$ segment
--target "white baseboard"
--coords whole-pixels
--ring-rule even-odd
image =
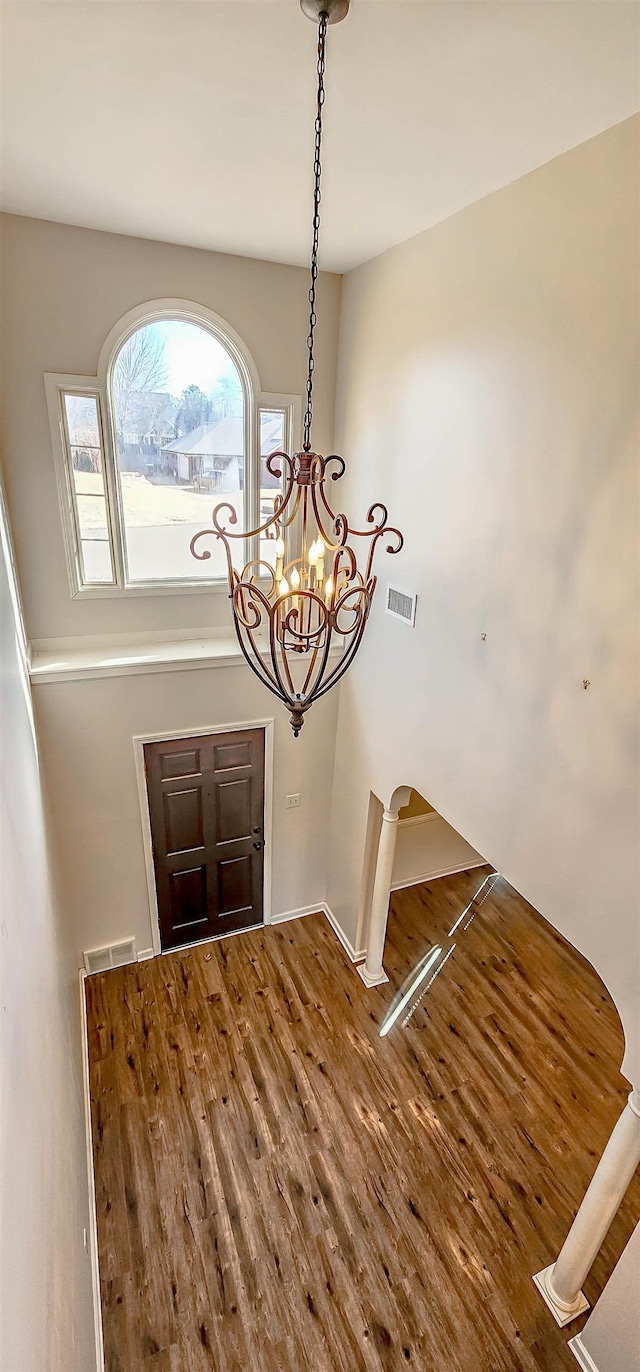
[[[268,923],[252,926],[251,931],[260,928],[294,919],[300,918],[313,913],[324,913],[324,906],[322,902],[315,905],[281,913],[272,917]],[[157,950],[152,947],[140,950],[137,954],[137,961],[140,962],[151,959],[161,955],[199,946],[207,942],[218,941],[209,936],[205,939],[183,945],[177,948],[170,948],[166,950]],[[247,929],[239,929],[218,937],[226,938],[249,932]]]
[[[402,826],[402,828],[413,827],[440,820],[443,818],[437,811],[433,810],[424,814],[398,819],[398,827]]]
[[[325,902],[321,901],[312,905],[298,908],[273,915],[265,928],[318,913],[324,914],[352,963],[363,962],[366,957],[366,950],[357,951],[345,935],[329,906]],[[153,958],[158,955],[155,949],[149,948],[138,951],[137,960],[142,961]],[[171,949],[167,951],[173,952],[177,950]],[[238,933],[246,932],[241,929]]]
[[[88,1034],[85,991],[86,972],[84,968],[79,973],[83,1086],[89,1201],[89,1250],[91,1265],[96,1355],[96,1372],[105,1372],[98,1250],[97,1221],[90,1098],[89,1057]]]
[[[487,864],[485,859],[481,859],[477,861],[460,863],[423,874],[401,882],[391,884],[391,892],[432,881],[439,878],[470,870]]]
[[[325,907],[323,902],[319,902],[314,905],[299,908],[272,916],[269,922],[272,925],[304,917],[311,914],[325,912]]]
[[[333,930],[352,963],[358,963],[366,960],[366,949],[358,951],[353,946],[343,931],[330,907],[324,902],[323,910],[326,917]]]
[[[323,900],[311,906],[303,907],[272,916],[270,924],[277,924],[304,917],[311,914],[320,913],[324,914],[345,951],[352,962],[356,963],[362,961],[366,958],[366,950],[359,952],[355,950],[339,925],[331,909]]]
[[[584,1372],[600,1372],[596,1364],[582,1342],[580,1333],[568,1341],[568,1346]]]

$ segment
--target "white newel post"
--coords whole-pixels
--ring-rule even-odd
[[[589,1307],[581,1289],[640,1161],[640,1091],[632,1090],[625,1108],[614,1128],[556,1262],[535,1276],[534,1280],[559,1325],[564,1326]]]
[[[357,971],[368,988],[389,981],[382,963],[386,932],[392,876],[396,844],[398,819],[398,809],[384,808],[377,858],[371,907],[366,963],[359,965]]]

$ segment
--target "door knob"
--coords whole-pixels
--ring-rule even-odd
[[[261,842],[257,841],[258,842],[254,841],[253,843],[253,847],[256,851],[260,850],[262,846]]]
[[[261,826],[257,826],[253,829],[253,833],[257,835],[261,833]]]

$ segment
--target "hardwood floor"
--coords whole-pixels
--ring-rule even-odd
[[[101,1283],[107,1372],[482,1372],[576,1372],[566,1341],[585,1321],[557,1330],[530,1276],[554,1259],[628,1091],[621,1075],[622,1035],[612,1003],[591,968],[503,881],[499,882],[409,1023],[380,1040],[377,1026],[404,977],[433,939],[447,931],[482,879],[477,870],[394,894],[385,961],[391,984],[366,991],[322,914],[91,977],[86,981]],[[585,1288],[594,1302],[640,1215],[640,1178],[636,1176]]]

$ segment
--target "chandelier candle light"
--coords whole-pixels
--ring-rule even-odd
[[[312,450],[311,437],[321,183],[321,156],[326,34],[328,25],[341,21],[349,11],[349,0],[300,0],[302,11],[318,24],[317,99],[315,130],[313,221],[306,399],[302,450],[291,455],[278,451],[267,457],[266,470],[283,484],[270,519],[252,531],[234,533],[229,527],[237,523],[236,509],[227,501],[216,506],[212,515],[212,528],[197,533],[191,541],[191,553],[201,561],[212,557],[207,547],[200,551],[200,540],[212,535],[223,542],[226,553],[230,597],[238,641],[247,662],[259,679],[288,707],[294,736],[298,736],[308,709],[340,680],[354,659],[364,633],[376,585],[372,569],[377,543],[385,537],[387,553],[399,553],[403,543],[402,533],[388,525],[387,507],[377,502],[368,509],[364,529],[351,528],[344,514],[333,512],[326,485],[339,479],[346,469],[341,456],[324,457]],[[275,540],[275,568],[258,555],[237,571],[233,556],[234,541],[259,540],[261,536]],[[331,648],[343,649],[336,662]],[[360,566],[356,548],[361,549]]]

